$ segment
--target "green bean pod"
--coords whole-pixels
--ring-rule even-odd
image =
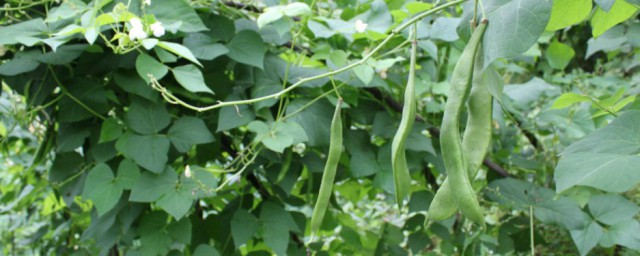
[[[332,192],[332,188],[340,158],[343,150],[342,124],[341,115],[341,109],[342,99],[338,99],[338,100],[332,121],[330,131],[330,142],[329,151],[323,174],[320,188],[318,196],[313,212],[311,220],[311,230],[313,234],[317,233],[320,227],[328,205]]]
[[[453,196],[457,205],[465,216],[475,222],[484,225],[484,215],[471,185],[467,169],[468,167],[465,156],[463,155],[461,138],[459,130],[459,121],[463,106],[468,96],[472,81],[475,58],[476,53],[487,26],[487,20],[483,20],[473,34],[469,42],[463,51],[453,71],[450,86],[449,96],[446,103],[441,130],[440,140],[444,163],[447,173]]]
[[[492,105],[492,97],[488,88],[488,81],[487,77],[483,72],[483,55],[479,49],[475,58],[472,86],[467,103],[467,109],[468,117],[462,141],[462,151],[466,159],[467,165],[467,170],[470,180],[475,177],[486,155],[491,139]],[[447,177],[432,201],[428,215],[428,219],[433,220],[443,220],[452,216],[458,208],[456,204],[452,204],[455,200],[452,194],[450,183]],[[484,72],[495,72],[493,69],[489,68]]]
[[[403,200],[408,194],[410,186],[410,173],[407,164],[405,152],[405,146],[406,140],[413,127],[416,114],[415,81],[415,72],[417,49],[417,42],[413,39],[411,48],[410,67],[408,81],[405,89],[403,110],[400,125],[396,133],[392,142],[392,157],[391,157],[394,179],[396,202],[401,208]]]

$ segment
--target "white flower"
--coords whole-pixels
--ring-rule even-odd
[[[362,20],[358,19],[355,23],[355,30],[360,33],[363,33],[367,28],[368,24],[363,22]]]
[[[143,26],[141,20],[139,18],[135,17],[134,17],[130,19],[129,21],[130,25],[131,23],[132,29],[138,28],[142,29]]]
[[[192,171],[191,173],[190,167],[188,164],[185,168],[185,175],[188,179],[189,178],[192,176]]]
[[[150,6],[151,2],[151,0],[144,0],[144,4]]]
[[[158,21],[149,26],[152,31],[154,36],[156,37],[160,37],[164,35],[165,33],[165,28],[163,27],[161,22]]]
[[[292,151],[301,155],[303,154],[306,148],[306,145],[303,143],[299,143],[293,146]]]
[[[140,39],[141,40],[147,38],[147,34],[143,29],[142,27],[132,27],[129,32],[129,36],[130,40],[135,41],[136,39]]]

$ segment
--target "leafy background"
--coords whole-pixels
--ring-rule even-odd
[[[640,248],[640,171],[640,102],[636,97],[640,89],[640,26],[637,0],[484,0],[482,9],[491,23],[483,40],[485,63],[499,70],[491,89],[495,99],[492,148],[473,184],[485,209],[488,228],[483,230],[459,216],[424,226],[424,215],[445,174],[437,139],[450,73],[469,35],[468,21],[473,18],[473,2],[458,3],[418,21],[419,70],[416,79],[419,115],[407,144],[407,157],[412,179],[410,200],[400,209],[394,202],[389,145],[400,121],[401,102],[408,71],[408,29],[393,36],[392,30],[413,16],[443,3],[408,1],[242,1],[170,0],[160,1],[64,0],[8,0],[0,9],[0,51],[1,105],[0,240],[3,254],[126,255],[281,255],[328,254],[363,255],[449,255],[524,254],[534,250],[540,254],[638,255]],[[311,240],[308,223],[318,190],[329,141],[329,125],[336,100],[336,88],[344,100],[345,152],[340,160],[333,197],[319,236]],[[159,20],[165,28],[165,35],[132,42],[127,35],[132,17],[139,17],[147,27]],[[354,67],[332,76],[307,79],[349,65]],[[248,99],[252,104],[219,106],[215,104]],[[361,61],[389,36],[389,40],[371,58]],[[271,95],[296,85],[286,93]]]

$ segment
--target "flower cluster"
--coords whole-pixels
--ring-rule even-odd
[[[129,20],[131,27],[129,31],[129,37],[132,41],[146,39],[148,36],[140,19],[135,17]],[[165,29],[159,20],[149,26],[150,30],[151,29],[153,36],[158,37],[162,37],[165,33]]]

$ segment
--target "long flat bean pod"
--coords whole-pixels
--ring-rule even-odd
[[[417,49],[417,43],[415,40],[415,30],[412,42],[409,74],[404,96],[404,103],[400,125],[396,133],[392,142],[392,158],[391,156],[394,179],[396,201],[401,207],[403,199],[407,196],[410,186],[410,175],[407,164],[405,152],[405,146],[406,140],[412,129],[414,123],[416,112],[415,83],[415,72]]]
[[[484,225],[484,217],[480,206],[470,182],[469,176],[467,170],[467,164],[463,154],[459,129],[459,121],[463,106],[469,93],[472,81],[475,57],[479,45],[486,29],[488,21],[484,19],[473,34],[469,42],[463,51],[453,71],[450,86],[451,86],[444,113],[440,140],[444,163],[448,174],[449,183],[452,188],[452,193],[457,205],[465,216],[475,222]]]
[[[476,176],[481,164],[487,152],[491,139],[492,105],[492,97],[488,89],[488,81],[487,77],[483,71],[483,57],[482,52],[478,49],[475,59],[472,86],[467,103],[467,109],[468,117],[462,141],[462,151],[467,163],[467,171],[470,179]],[[450,203],[455,201],[448,177],[446,178],[432,202],[428,215],[428,219],[433,220],[443,220],[452,216],[458,208],[456,204]],[[485,72],[495,72],[490,66]]]
[[[311,231],[315,234],[319,229],[326,211],[332,193],[332,189],[338,165],[343,149],[341,110],[342,99],[339,99],[336,105],[336,107],[332,121],[330,131],[330,142],[329,151],[322,178],[318,198],[315,204],[311,220]]]

